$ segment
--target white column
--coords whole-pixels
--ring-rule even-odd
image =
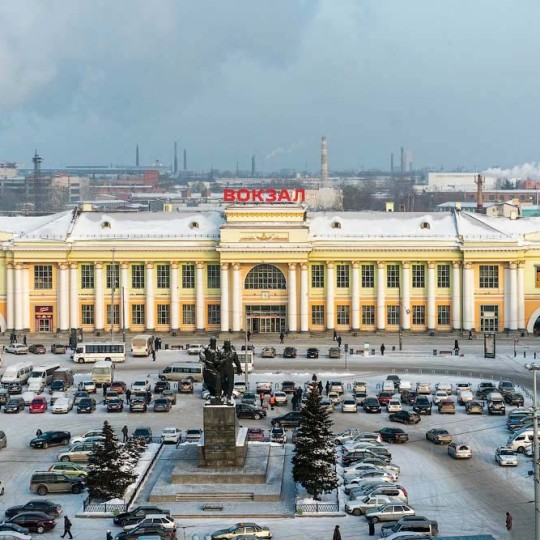
[[[435,266],[435,262],[428,262],[427,281],[427,324],[428,330],[435,330],[437,321],[436,316],[436,307],[435,284],[435,280],[436,278],[435,273],[436,271]]]
[[[384,330],[385,328],[386,317],[385,302],[385,291],[386,287],[385,276],[385,262],[378,262],[377,264],[378,268],[377,273],[377,330]]]
[[[401,293],[401,306],[400,310],[401,314],[401,325],[403,330],[410,330],[410,315],[411,311],[410,296],[411,285],[410,264],[409,262],[402,262],[402,268]]]
[[[15,292],[14,296],[15,310],[15,330],[23,330],[23,271],[22,264],[18,263],[15,266]]]
[[[463,330],[470,330],[474,328],[475,321],[474,320],[474,275],[472,263],[465,263],[463,271]]]
[[[503,271],[503,302],[504,324],[504,328],[509,330],[510,316],[510,277],[509,264],[505,264]]]
[[[327,293],[326,304],[327,302],[326,317],[327,323],[326,325],[327,329],[331,330],[335,329],[335,271],[333,263],[327,263]]]
[[[69,300],[70,328],[79,328],[79,312],[78,289],[78,264],[73,263],[68,267],[70,268],[69,275]]]
[[[301,264],[300,282],[300,332],[309,332],[309,313],[308,315],[309,308],[308,285],[308,266],[305,262]]]
[[[15,324],[14,315],[14,268],[12,263],[8,263],[6,270],[6,301],[7,305],[6,310],[7,311],[6,316],[7,320],[6,321],[7,329],[13,330]]]
[[[296,263],[290,263],[288,267],[288,330],[291,332],[297,332],[297,301],[296,278]]]
[[[103,263],[99,262],[95,264],[95,330],[104,330],[104,300],[103,267]]]
[[[359,265],[358,261],[353,261],[352,266],[352,288],[351,292],[352,318],[352,330],[355,331],[360,329],[360,274]]]
[[[145,302],[145,326],[148,331],[152,331],[155,329],[154,302],[154,264],[150,262],[146,264],[146,274],[145,283],[146,287]]]
[[[30,270],[28,266],[23,267],[22,288],[22,298],[23,320],[23,329],[30,330]]]
[[[196,330],[204,330],[205,326],[204,299],[205,297],[204,292],[204,266],[205,266],[203,262],[197,262],[196,267]]]
[[[221,294],[221,331],[225,332],[229,331],[230,327],[229,320],[229,264],[225,263],[221,265],[221,276],[220,280]]]
[[[525,305],[524,282],[524,262],[518,262],[517,277],[518,317],[518,329],[523,331],[526,327],[525,314]]]
[[[241,312],[242,308],[241,295],[241,285],[240,264],[236,263],[233,266],[233,288],[232,295],[233,293],[232,304],[232,329],[235,333],[241,330]]]
[[[58,314],[58,327],[61,332],[69,329],[69,280],[68,265],[65,263],[60,263],[58,267],[58,292],[57,296]]]
[[[452,314],[452,325],[454,330],[458,330],[462,328],[461,319],[461,289],[460,262],[453,262],[452,271],[452,304],[451,308]]]
[[[510,311],[509,315],[510,317],[508,329],[512,330],[518,330],[518,301],[517,278],[517,265],[515,262],[511,262],[509,266],[510,282]]]
[[[130,326],[130,321],[129,304],[130,294],[129,271],[129,264],[126,262],[121,262],[120,267],[120,296],[121,300],[120,305],[120,320],[122,329],[128,331]]]
[[[170,262],[170,283],[171,305],[171,330],[175,331],[179,329],[179,283],[178,270],[179,266],[177,262]]]

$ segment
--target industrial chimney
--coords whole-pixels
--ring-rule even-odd
[[[322,136],[321,153],[321,175],[322,183],[323,187],[328,187],[328,164],[327,157],[328,159],[327,150],[327,138]]]
[[[476,179],[475,182],[477,186],[477,213],[482,215],[483,211],[483,185],[484,181],[483,177],[479,174],[478,174]]]

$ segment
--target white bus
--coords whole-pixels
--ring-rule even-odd
[[[60,364],[55,363],[48,365],[36,366],[32,371],[28,380],[29,389],[31,392],[35,388],[43,388],[52,382],[53,374],[56,370],[60,369]]]
[[[131,343],[131,350],[132,356],[144,356],[148,357],[154,349],[154,337],[151,335],[137,335],[132,338]]]
[[[115,365],[110,361],[99,361],[92,367],[92,380],[97,388],[104,384],[111,385],[114,380],[114,373]]]
[[[124,362],[126,358],[126,348],[124,343],[108,343],[104,342],[100,343],[84,343],[82,342],[77,344],[76,351],[72,354],[71,358],[74,362],[79,363],[97,362],[98,361],[105,360],[113,362]]]

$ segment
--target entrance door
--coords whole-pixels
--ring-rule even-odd
[[[249,306],[246,306],[246,312],[247,328],[253,333],[277,333],[284,332],[286,327],[286,306],[282,305],[267,305]]]
[[[50,333],[52,330],[52,321],[51,319],[39,318],[41,319],[37,319],[38,326],[37,331],[40,333]]]

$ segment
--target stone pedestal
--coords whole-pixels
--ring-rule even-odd
[[[247,449],[246,430],[239,430],[235,407],[228,405],[216,405],[206,404],[203,412],[204,438],[198,449],[198,459],[199,467],[221,468],[226,467],[240,467],[244,465]]]

